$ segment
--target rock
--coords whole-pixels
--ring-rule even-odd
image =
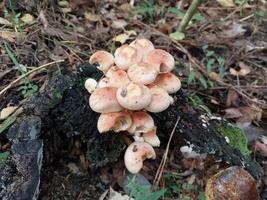
[[[259,198],[256,187],[256,182],[250,174],[242,168],[241,167],[233,166],[235,167],[230,167],[217,173],[208,180],[206,187],[205,195],[207,200],[258,200]]]

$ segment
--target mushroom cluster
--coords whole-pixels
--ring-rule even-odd
[[[87,79],[84,86],[91,95],[89,100],[89,104],[92,110],[98,113],[101,113],[97,123],[97,128],[100,133],[104,133],[110,131],[119,132],[123,131],[129,133],[135,141],[127,149],[124,157],[125,165],[129,172],[134,173],[138,173],[141,169],[143,165],[143,161],[148,158],[155,159],[156,155],[153,147],[160,146],[160,141],[156,133],[156,127],[152,118],[147,112],[161,112],[168,108],[171,103],[173,103],[173,98],[169,95],[178,91],[181,87],[181,83],[178,77],[172,73],[175,63],[173,56],[164,50],[160,49],[155,49],[151,41],[143,38],[138,38],[129,44],[125,44],[115,50],[114,57],[111,53],[104,51],[97,51],[90,57],[89,64],[97,64],[97,68],[103,72],[104,76],[98,82],[91,78]]]

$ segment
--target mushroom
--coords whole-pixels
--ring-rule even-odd
[[[112,87],[116,87],[117,88],[122,87],[129,84],[131,82],[127,74],[124,70],[117,68],[119,67],[113,66],[107,71],[106,76],[108,78],[109,78],[108,84]]]
[[[154,50],[154,46],[152,42],[144,38],[138,38],[136,39],[132,42],[131,42],[129,46],[135,47],[138,51],[142,53],[143,56],[147,55],[150,51]]]
[[[173,102],[172,97],[170,97],[166,90],[165,90],[158,86],[153,84],[153,85],[148,86],[150,90],[151,96],[151,100],[150,104],[146,107],[146,110],[150,112],[161,112],[168,108],[171,103]]]
[[[160,141],[156,133],[157,129],[155,126],[151,131],[144,133],[142,136],[145,142],[146,142],[155,147],[159,147],[160,145]]]
[[[129,133],[140,136],[140,134],[151,131],[154,127],[154,122],[152,117],[147,113],[143,111],[140,111],[136,112],[132,112],[131,114],[132,120],[132,124],[130,128],[128,130]]]
[[[95,79],[89,78],[85,81],[84,87],[85,85],[86,90],[90,93],[91,93],[96,89],[97,85],[97,81]]]
[[[110,87],[109,80],[109,78],[105,77],[101,79],[100,79],[96,87],[98,88],[109,87]]]
[[[108,52],[104,51],[99,51],[95,52],[90,58],[89,61],[90,64],[98,63],[100,65],[96,67],[98,68],[98,69],[104,72],[106,72],[114,63],[114,58],[112,54]]]
[[[155,159],[156,157],[155,151],[154,150],[151,145],[145,142],[133,142],[126,150],[124,157],[124,161],[127,169],[128,169],[128,171],[134,174],[139,172],[142,169],[143,165],[143,161],[146,159]]]
[[[143,109],[148,106],[151,100],[151,95],[148,87],[144,86],[144,85],[132,82],[126,86],[118,88],[116,96],[118,101],[121,106],[127,109],[132,110],[138,110]]]
[[[89,104],[92,110],[96,111],[94,112],[102,113],[117,112],[122,110],[123,109],[119,104],[116,98],[116,91],[117,89],[113,87],[104,87],[102,88],[97,88],[91,95],[89,99]]]
[[[158,75],[154,83],[155,84],[167,91],[170,94],[177,92],[181,87],[181,83],[178,77],[172,73],[163,73]]]
[[[140,83],[146,85],[151,83],[154,82],[158,74],[158,66],[155,66],[148,63],[142,62],[141,62],[130,66],[127,72],[129,77],[133,82]]]
[[[143,58],[143,61],[154,65],[159,65],[159,71],[163,73],[168,72],[169,72],[174,68],[175,62],[173,56],[164,50],[160,49],[155,49],[151,51]]]
[[[114,58],[115,63],[119,68],[123,70],[127,70],[129,66],[130,66],[141,61],[142,57],[142,54],[137,49],[126,44],[116,49],[114,56],[115,54],[115,60]]]
[[[126,130],[131,126],[132,122],[132,120],[130,115],[128,112],[123,111],[121,112],[102,113],[98,120],[97,127],[99,132],[101,133],[106,132],[112,130],[115,132],[125,131]]]

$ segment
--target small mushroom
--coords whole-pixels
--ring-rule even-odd
[[[154,82],[158,74],[158,67],[156,67],[148,63],[142,62],[141,62],[130,66],[127,72],[129,77],[133,82],[140,83],[146,85],[151,83]]]
[[[148,106],[151,100],[151,95],[148,87],[145,86],[141,84],[131,82],[131,83],[124,87],[118,88],[116,96],[118,101],[121,106],[127,109],[132,110],[138,110],[143,109]]]
[[[177,92],[181,87],[181,83],[178,77],[172,73],[163,73],[158,75],[154,83],[155,84],[167,91],[170,94]]]
[[[96,89],[97,85],[98,84],[96,80],[91,78],[88,78],[85,82],[84,87],[85,85],[86,90],[90,93],[91,93]]]
[[[164,50],[160,49],[155,49],[151,51],[144,57],[143,61],[154,65],[158,65],[160,66],[159,71],[163,73],[172,71],[174,67],[175,63],[173,56]]]
[[[89,104],[92,110],[96,111],[94,112],[102,113],[117,112],[122,110],[123,109],[118,102],[116,98],[116,93],[117,89],[113,87],[104,87],[102,88],[97,88],[91,95],[89,99]]]
[[[152,85],[148,86],[150,90],[151,96],[151,100],[150,104],[146,107],[146,110],[150,112],[155,112],[155,113],[164,111],[164,110],[168,108],[169,106],[173,101],[172,97],[170,97],[166,90],[165,90],[160,87],[156,85]]]
[[[151,131],[144,133],[142,136],[144,140],[144,141],[148,143],[154,147],[159,147],[160,145],[160,141],[156,133],[157,129],[155,126]]]
[[[129,84],[131,82],[129,78],[127,73],[123,70],[118,68],[119,67],[113,66],[107,71],[106,76],[108,78],[109,78],[108,84],[112,87],[116,87],[117,88],[122,87]]]
[[[146,159],[155,159],[156,157],[155,151],[151,145],[145,142],[133,142],[132,144],[128,146],[125,153],[124,158],[125,165],[129,172],[135,174],[139,172],[142,169],[143,165],[143,161]]]
[[[129,66],[130,66],[141,61],[142,57],[142,55],[137,49],[126,44],[122,46],[118,48],[117,48],[114,55],[115,55],[115,59],[114,60],[116,64],[119,68],[123,70],[127,70]]]
[[[114,63],[114,58],[112,54],[108,52],[104,51],[99,51],[95,52],[90,58],[89,61],[90,64],[98,63],[100,65],[96,67],[98,68],[98,69],[104,72],[106,72]]]
[[[154,122],[152,117],[147,113],[143,111],[139,111],[137,112],[132,112],[131,114],[132,120],[132,124],[130,128],[129,127],[128,132],[135,135],[139,135],[143,133],[151,131],[154,127]]]
[[[99,132],[101,133],[106,132],[112,130],[115,132],[125,131],[126,130],[131,126],[132,122],[132,120],[130,115],[128,112],[123,111],[121,112],[102,113],[98,120],[97,127]]]
[[[150,51],[154,50],[154,46],[152,42],[144,38],[138,38],[136,39],[132,42],[131,42],[129,46],[135,47],[138,51],[142,53],[143,56],[147,55]]]

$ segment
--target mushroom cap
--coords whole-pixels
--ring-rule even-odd
[[[145,62],[147,62],[155,65],[159,65],[160,67],[159,71],[163,73],[172,71],[174,67],[175,63],[173,56],[166,51],[161,49],[155,49],[151,51],[143,58],[144,63]]]
[[[129,127],[128,132],[132,134],[137,135],[141,133],[143,133],[151,131],[154,127],[154,121],[152,117],[147,113],[143,111],[139,111],[135,112],[132,112],[131,114],[132,120],[132,124],[130,128]]]
[[[99,51],[95,52],[90,58],[89,61],[90,64],[98,63],[100,65],[96,67],[98,68],[98,69],[104,72],[106,72],[114,63],[114,57],[111,53],[104,51]]]
[[[102,88],[97,88],[91,95],[89,99],[89,104],[92,110],[96,111],[94,112],[102,113],[117,112],[122,110],[123,109],[119,104],[116,98],[116,93],[117,89],[113,87],[104,87]]]
[[[154,82],[158,74],[158,66],[155,66],[148,63],[142,62],[141,62],[130,66],[127,72],[129,77],[133,82],[140,83],[146,85],[151,83]]]
[[[98,120],[97,127],[99,132],[101,133],[106,132],[112,130],[115,132],[125,131],[126,130],[131,126],[132,122],[132,120],[130,115],[128,112],[123,111],[121,112],[102,113]]]
[[[151,131],[144,133],[142,137],[144,138],[144,141],[148,143],[154,147],[159,147],[160,145],[160,141],[156,133],[157,129],[155,126]]]
[[[181,87],[181,83],[178,77],[172,73],[163,73],[158,75],[154,83],[155,84],[167,91],[170,94],[177,92]]]
[[[109,78],[105,77],[103,78],[101,78],[98,83],[97,86],[97,88],[110,87],[109,80]]]
[[[155,159],[156,157],[155,151],[151,145],[145,142],[133,142],[132,144],[128,146],[125,153],[124,158],[125,165],[128,171],[134,174],[137,173],[142,169],[143,165],[143,161],[146,159]]]
[[[84,87],[85,85],[86,90],[90,93],[91,93],[96,89],[97,85],[98,84],[96,80],[91,78],[88,78],[85,82]]]
[[[113,66],[107,71],[106,76],[107,77],[109,78],[108,84],[112,87],[116,87],[117,88],[122,87],[129,84],[131,82],[129,78],[127,73],[123,70],[118,68],[119,67]]]
[[[135,47],[138,51],[142,53],[143,56],[147,55],[149,52],[155,49],[153,43],[147,39],[143,38],[139,38],[135,39],[135,40],[131,42],[129,46]]]
[[[151,100],[151,95],[148,87],[144,86],[144,85],[132,82],[131,83],[123,87],[118,88],[116,96],[118,101],[121,106],[127,109],[132,110],[138,110],[143,109],[148,106]]]
[[[148,86],[150,90],[151,96],[151,100],[150,104],[146,107],[146,110],[150,112],[153,112],[158,113],[156,112],[161,112],[168,108],[172,101],[171,102],[171,98],[167,92],[167,91],[158,86],[153,84],[153,85]]]
[[[141,52],[138,52],[138,50],[136,48],[132,47],[127,44],[126,44],[116,49],[114,56],[115,54],[115,60],[114,58],[115,63],[119,68],[123,70],[127,70],[129,66],[130,66],[141,61],[142,57],[142,56]]]

